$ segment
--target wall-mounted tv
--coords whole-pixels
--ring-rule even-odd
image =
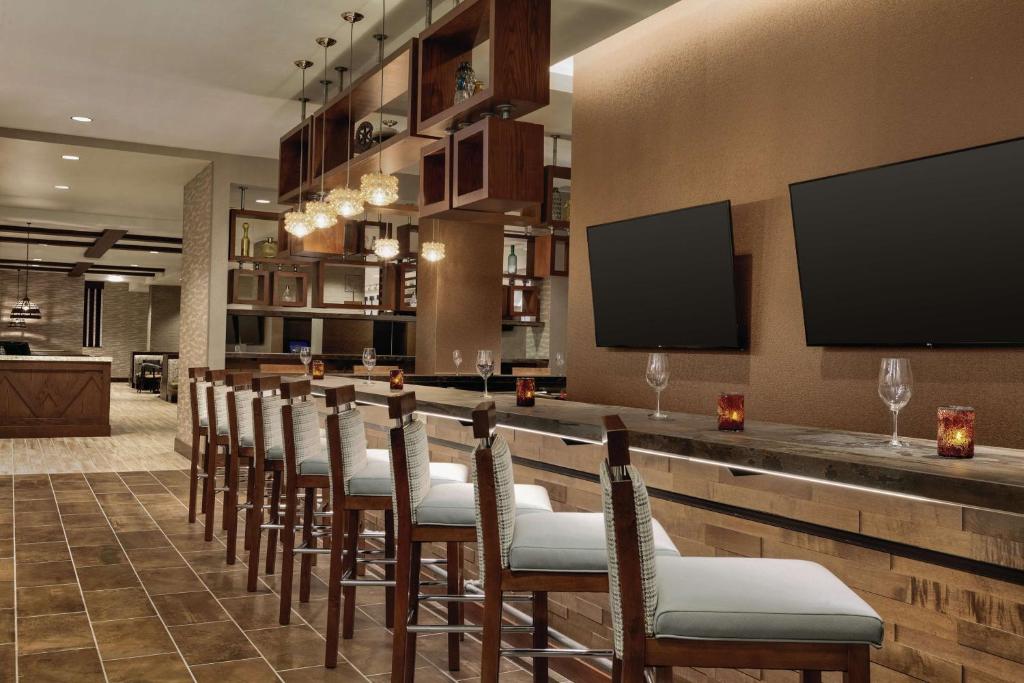
[[[1024,318],[1017,309],[1024,292],[1024,138],[793,184],[790,189],[807,345],[819,346],[1024,345]]]
[[[596,339],[598,347],[721,349],[742,348],[735,284],[731,206],[729,200],[653,215],[592,226],[587,230]]]

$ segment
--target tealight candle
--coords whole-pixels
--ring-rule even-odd
[[[722,431],[742,431],[744,428],[745,412],[744,405],[744,394],[724,393],[719,396],[717,407],[718,429]]]
[[[390,389],[394,391],[401,391],[404,387],[404,370],[400,369],[394,369],[389,372],[389,381]]]
[[[972,458],[974,454],[974,440],[975,412],[972,407],[964,406],[944,406],[938,408],[937,417],[938,428],[937,443],[937,451],[939,456],[957,458]]]
[[[535,407],[536,384],[534,378],[518,378],[516,382],[516,405],[520,407]]]
[[[312,370],[312,375],[313,379],[323,379],[325,375],[325,363],[321,360],[313,360],[311,364]]]

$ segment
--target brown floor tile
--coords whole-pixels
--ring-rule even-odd
[[[192,666],[191,671],[198,683],[267,683],[279,681],[278,677],[263,659],[256,658],[237,661]],[[348,681],[355,681],[359,679],[358,675]]]
[[[109,683],[140,683],[144,682],[175,683],[191,683],[192,679],[186,666],[177,652],[173,653],[109,661],[104,662]]]
[[[326,634],[328,602],[325,598],[304,603],[295,602],[292,606],[293,611],[297,613],[316,630],[322,634]],[[368,609],[356,607],[355,615],[354,628],[358,630],[362,629],[383,627],[384,619],[384,606],[380,604],[379,619],[375,619],[368,613]],[[421,623],[432,623],[425,622],[421,617]]]
[[[133,500],[132,502],[120,503],[107,503],[102,506],[103,510],[108,516],[113,517],[118,516],[122,517],[135,516],[144,516],[147,514],[145,508],[137,501]]]
[[[160,527],[147,515],[131,515],[127,516],[109,516],[110,525],[117,533],[148,531],[158,531]]]
[[[280,601],[278,595],[268,593],[263,595],[253,594],[248,594],[242,597],[222,598],[221,603],[231,616],[243,629],[248,630],[260,628],[269,628],[279,626],[279,609]]]
[[[97,494],[112,494],[127,493],[129,488],[119,479],[117,480],[90,480],[90,484],[93,490]]]
[[[58,524],[41,526],[19,526],[16,531],[16,545],[19,549],[23,544],[30,544],[46,542],[63,542],[65,538],[64,528]]]
[[[94,527],[108,527],[107,518],[101,513],[96,513],[92,514],[87,514],[65,515],[60,518],[69,535],[71,534],[73,529],[78,529]]]
[[[178,567],[174,568],[148,569],[139,571],[139,576],[149,595],[159,595],[173,593],[193,592],[202,590],[203,586],[192,570],[186,567]]]
[[[13,581],[4,581],[0,583],[0,609],[12,609],[14,606],[14,602],[15,590]]]
[[[60,650],[93,647],[94,643],[85,613],[18,618],[18,646],[20,655]]]
[[[182,553],[183,557],[196,572],[200,573],[222,571],[246,571],[245,565],[237,559],[235,565],[228,565],[226,561],[226,553],[224,547],[196,552]]]
[[[90,567],[105,565],[127,564],[127,557],[118,545],[102,545],[100,546],[86,546],[75,548],[72,553],[74,563],[77,568]]]
[[[171,634],[188,663],[192,665],[253,658],[257,653],[240,629],[231,621],[173,627],[169,629]]]
[[[187,566],[178,551],[172,547],[165,548],[147,548],[127,550],[128,556],[132,564],[137,570]]]
[[[18,587],[25,587],[55,584],[75,583],[76,579],[74,567],[71,561],[63,560],[62,561],[38,563],[25,566],[18,574]]]
[[[349,683],[362,679],[361,674],[349,664],[340,658],[336,669],[326,669],[322,665],[279,672],[279,674],[286,683]],[[420,674],[426,670],[416,671],[416,683],[430,682],[439,680],[425,676],[421,679]],[[446,683],[451,683],[450,678]]]
[[[5,609],[0,611],[0,644],[11,643],[15,641],[15,613],[14,609]]]
[[[59,524],[62,521],[60,516],[55,510],[51,512],[16,512],[15,517],[15,523],[19,526],[39,526]]]
[[[195,530],[182,534],[168,534],[168,539],[175,548],[182,552],[194,552],[216,548],[223,548],[223,545],[217,541],[212,541],[208,542],[204,540],[203,535],[202,527],[196,527]]]
[[[317,665],[323,663],[325,642],[318,634],[306,625],[291,625],[264,629],[250,630],[245,633],[260,652],[276,670],[283,670]]]
[[[83,591],[93,591],[135,587],[139,582],[132,567],[128,564],[120,564],[118,565],[106,565],[83,567],[78,570],[78,575]]]
[[[170,543],[162,531],[158,530],[143,530],[139,531],[129,531],[116,533],[118,538],[125,549],[129,550],[170,547]]]
[[[108,527],[97,527],[93,528],[85,528],[69,530],[67,536],[68,543],[71,548],[93,545],[106,545],[116,543],[116,539],[113,531]]]
[[[203,591],[155,596],[153,601],[159,614],[168,626],[175,626],[227,620],[227,615],[210,592],[203,589]]]
[[[201,574],[200,577],[209,589],[219,598],[237,597],[258,594],[266,594],[271,592],[261,581],[257,585],[257,590],[254,594],[247,591],[247,573],[243,571],[226,571]]]
[[[97,623],[93,626],[101,657],[103,660],[145,656],[173,652],[174,646],[161,620],[155,617],[108,621]]]
[[[13,581],[15,576],[14,572],[15,562],[13,557],[5,558],[0,559],[0,581]]]
[[[10,557],[14,556],[14,542],[13,538],[7,538],[5,539],[0,539],[0,557]]]
[[[63,515],[92,514],[100,514],[102,511],[99,505],[93,500],[75,501],[61,502],[59,506],[60,512]]]
[[[11,644],[0,645],[0,680],[7,681],[14,681],[16,673],[16,665],[17,655],[15,650],[15,646],[12,642]]]
[[[414,676],[416,683],[451,683],[452,679],[436,668],[432,666],[418,668],[415,671]],[[322,682],[323,683],[332,683],[338,679],[313,677],[306,679],[291,678],[285,677],[285,681],[292,683],[292,681],[306,680],[312,683]],[[374,683],[388,683],[390,680],[390,673],[372,675],[367,678]]]
[[[19,657],[19,666],[20,680],[26,683],[103,683],[104,679],[102,667],[96,650],[91,643],[88,648],[23,656]]]
[[[366,676],[390,672],[391,668],[392,637],[391,633],[383,629],[376,628],[357,632],[353,639],[342,642],[340,649],[348,661]],[[429,665],[429,663],[423,656],[418,654],[417,661],[417,668]],[[427,640],[421,636],[420,641]]]
[[[136,502],[135,496],[126,490],[115,492],[97,492],[95,496],[98,503],[103,507],[114,505],[132,504]]]
[[[50,499],[42,499],[40,500],[28,500],[18,502],[15,508],[17,513],[45,512],[56,513],[59,511],[55,501]]]
[[[55,498],[58,503],[81,502],[95,502],[95,498],[90,489],[72,489],[70,490],[59,490],[55,491]]]
[[[66,542],[62,540],[57,542],[28,544],[19,547],[16,560],[19,566],[32,563],[54,561],[67,560],[71,559]]]
[[[122,589],[85,592],[84,596],[90,619],[94,622],[109,620],[135,618],[155,615],[147,593],[140,587]]]
[[[153,494],[162,494],[166,493],[166,489],[163,485],[156,483],[151,484],[142,484],[128,485],[131,492],[140,497]]]
[[[24,617],[85,611],[78,585],[74,584],[19,588],[17,592],[17,601],[18,615]]]

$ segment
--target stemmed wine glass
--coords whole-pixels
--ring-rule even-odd
[[[452,353],[453,362],[456,368],[456,375],[460,375],[460,368],[462,361],[462,355],[460,349],[455,349]]]
[[[367,370],[367,379],[366,384],[372,384],[371,378],[373,369],[376,365],[377,357],[375,349],[372,347],[365,347],[363,350],[362,357],[363,363]]]
[[[670,376],[667,353],[651,353],[649,355],[645,374],[648,385],[656,391],[656,411],[648,416],[650,419],[659,420],[667,419],[668,415],[660,410],[660,396],[662,391],[667,387]]]
[[[310,346],[302,346],[299,350],[299,358],[304,366],[304,372],[306,376],[309,376],[309,365],[312,359],[311,350]]]
[[[477,356],[477,371],[484,380],[484,398],[491,398],[487,388],[488,379],[493,373],[494,366],[493,353],[489,350],[479,350]]]
[[[909,359],[903,358],[885,358],[881,360],[878,383],[878,393],[880,397],[892,413],[892,436],[887,445],[893,448],[901,448],[910,445],[905,440],[901,440],[898,435],[898,412],[907,405],[911,399],[913,380]]]
[[[559,351],[554,354],[554,371],[556,376],[563,376],[565,367],[565,357],[563,352]]]

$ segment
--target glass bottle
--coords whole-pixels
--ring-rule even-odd
[[[458,104],[470,98],[474,93],[476,77],[474,71],[470,62],[464,61],[459,66],[456,72],[456,88],[454,104]]]
[[[513,244],[510,248],[510,252],[507,261],[507,273],[510,275],[516,275],[518,268],[518,259],[515,253],[515,248]]]
[[[250,249],[251,251],[251,244],[249,234],[250,223],[246,222],[242,224],[243,234],[241,242],[241,254],[243,257],[247,257],[251,256]]]

